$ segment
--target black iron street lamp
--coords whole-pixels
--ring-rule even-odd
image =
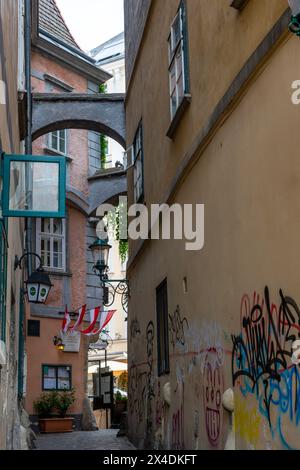
[[[288,0],[289,5],[292,11],[292,15],[291,20],[289,27],[290,31],[300,37],[300,0]]]
[[[103,290],[108,289],[109,294],[106,299],[104,294],[104,306],[109,307],[114,303],[116,295],[121,295],[121,303],[123,308],[126,313],[128,312],[128,301],[130,294],[129,287],[129,283],[128,279],[109,279],[107,274],[108,270],[108,264],[109,252],[112,247],[108,243],[106,240],[101,239],[97,239],[90,247],[93,256],[94,264],[93,270],[99,277],[102,284]]]
[[[42,266],[42,260],[40,256],[35,253],[31,252],[26,252],[21,258],[15,257],[15,262],[14,267],[15,271],[18,267],[22,270],[22,262],[24,258],[30,256],[34,256],[38,258],[40,263],[38,269],[30,275],[28,280],[25,281],[26,289],[25,293],[26,293],[28,298],[28,302],[32,303],[41,304],[45,304],[47,300],[51,287],[53,286],[48,275],[44,270]]]

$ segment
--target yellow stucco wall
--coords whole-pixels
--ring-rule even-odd
[[[298,339],[300,320],[300,292],[298,278],[300,259],[298,253],[300,168],[298,159],[300,108],[291,103],[291,83],[300,77],[299,40],[291,36],[276,49],[259,75],[249,83],[246,93],[214,137],[179,188],[173,202],[184,204],[205,204],[205,246],[201,252],[184,251],[184,241],[150,241],[129,270],[131,293],[129,322],[138,321],[141,333],[129,336],[129,434],[136,444],[142,446],[150,426],[151,446],[167,448],[224,449],[230,428],[228,413],[222,408],[220,397],[227,388],[234,388],[236,405],[234,420],[237,449],[278,449],[299,448],[299,366],[294,366],[291,357],[293,340]],[[218,15],[200,13],[194,0],[190,0],[189,5],[192,94],[192,103],[179,127],[175,140],[171,143],[164,135],[168,120],[168,99],[167,78],[162,56],[154,61],[154,55],[167,53],[153,47],[155,35],[167,35],[167,27],[176,10],[176,2],[170,2],[165,15],[154,8],[140,59],[127,101],[127,126],[130,137],[141,116],[144,124],[146,202],[160,201],[187,148],[245,60],[271,28],[272,24],[286,8],[286,2],[251,2],[238,19],[236,12],[223,7],[223,20],[227,19],[234,31],[220,28],[220,35],[208,44],[209,30],[215,33]],[[157,378],[156,321],[155,289],[166,276],[168,280],[170,354],[170,375]],[[170,382],[171,406],[164,404],[163,386]],[[234,36],[244,19],[244,34]],[[151,98],[146,100],[150,80],[153,86]],[[183,289],[183,277],[187,278],[187,294]],[[266,336],[257,339],[255,328]],[[197,2],[209,9],[209,1]],[[153,72],[144,70],[146,61]],[[154,119],[154,108],[159,118]]]

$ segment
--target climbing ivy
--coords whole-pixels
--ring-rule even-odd
[[[122,210],[120,210],[120,204],[115,210],[114,212],[110,212],[108,215],[108,223],[109,227],[113,232],[115,238],[118,242],[119,246],[119,254],[121,262],[123,263],[125,262],[128,255],[128,240],[122,239],[120,239],[120,225],[122,222],[122,218],[126,216],[126,211]],[[126,222],[125,220],[124,223]]]
[[[101,134],[100,137],[100,153],[101,165],[101,169],[105,169],[106,163],[107,163],[108,145],[108,138],[104,135]],[[107,87],[106,83],[103,83],[99,85],[99,93],[106,93],[107,91]]]

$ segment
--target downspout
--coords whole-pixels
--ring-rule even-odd
[[[31,11],[31,0],[25,0],[25,83],[27,94],[27,135],[25,141],[25,153],[31,155],[32,153],[32,103],[31,80]],[[32,251],[32,221],[30,218],[26,218],[26,248],[28,252]],[[28,257],[28,270],[29,276],[32,272],[32,262],[31,257]],[[26,182],[27,188],[31,184],[28,173],[26,171]]]

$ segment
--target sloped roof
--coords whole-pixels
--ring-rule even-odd
[[[47,33],[52,35],[66,44],[81,51],[80,47],[79,47],[68,28],[58,7],[55,0],[39,0],[39,28]]]
[[[124,57],[125,55],[125,48],[124,31],[109,40],[90,51],[91,56],[97,61],[97,64],[102,64],[111,62]]]

